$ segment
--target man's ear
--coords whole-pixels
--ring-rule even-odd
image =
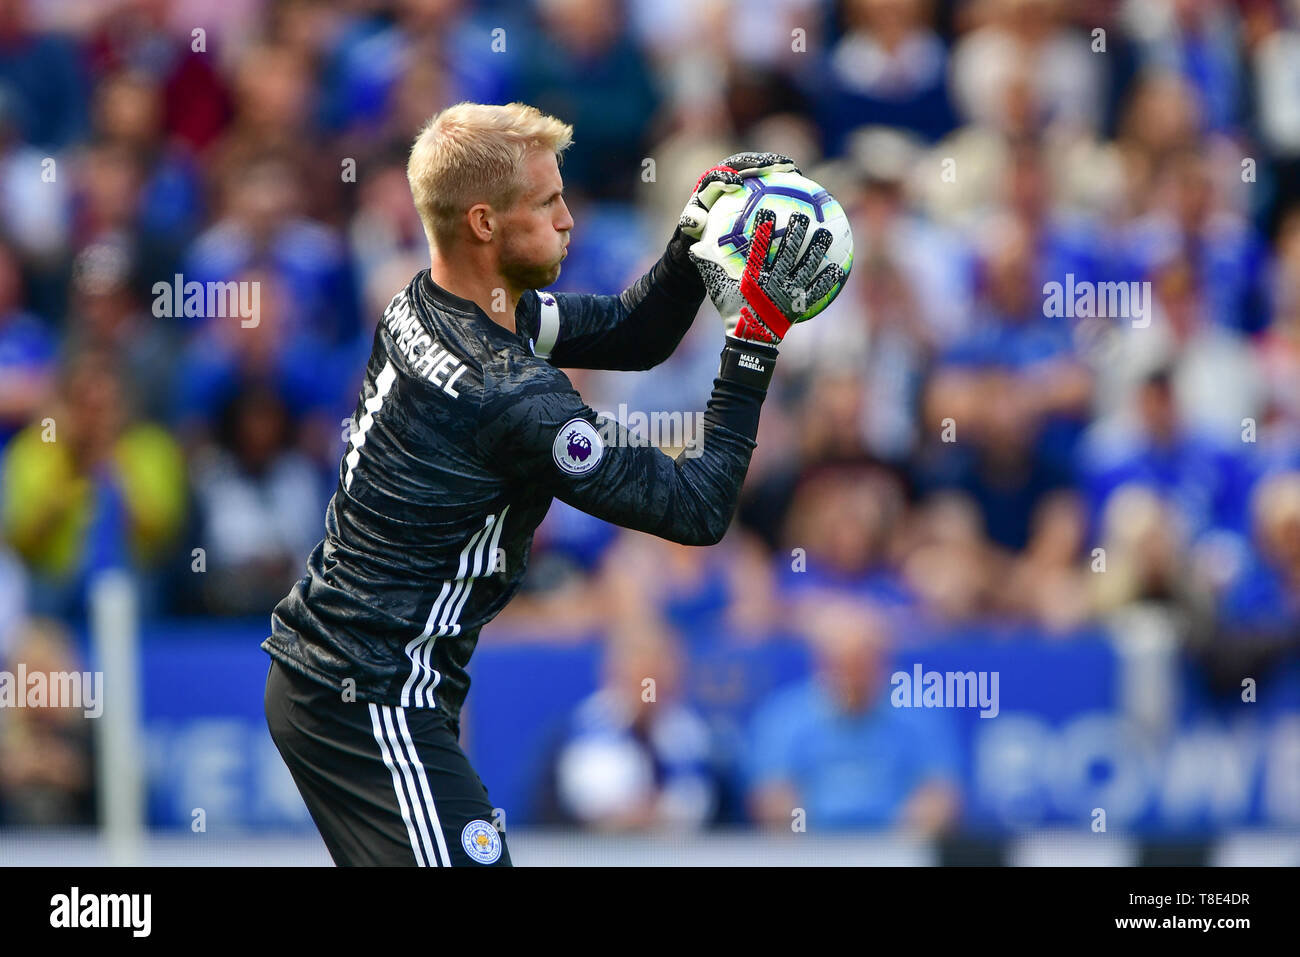
[[[466,214],[468,224],[472,235],[478,240],[484,242],[490,242],[494,235],[495,217],[492,209],[487,203],[478,203],[470,207]]]

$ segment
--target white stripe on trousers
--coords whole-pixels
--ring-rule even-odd
[[[399,708],[395,711],[398,725],[409,752],[409,756],[418,777],[426,808],[429,814],[439,854],[443,866],[452,866],[437,812],[424,767],[419,757],[406,720],[404,709]],[[395,710],[386,706],[389,711]]]
[[[371,703],[369,707],[373,730],[385,764],[389,768],[412,850],[418,866],[452,866],[426,773],[410,733],[403,709]]]
[[[477,577],[494,570],[492,566],[509,508],[508,504],[499,515],[488,515],[483,527],[472,536],[461,551],[457,577],[443,582],[440,592],[431,609],[423,632],[406,644],[405,651],[412,663],[412,669],[403,687],[401,701],[403,706],[436,707],[433,690],[440,683],[441,674],[432,667],[432,654],[437,637],[460,635],[461,627],[459,620]]]
[[[403,787],[402,777],[398,770],[383,732],[378,706],[370,702],[369,708],[374,736],[379,745],[383,761],[390,771],[402,816],[407,828],[409,840],[418,866],[427,866],[423,843],[417,836],[416,829]]]

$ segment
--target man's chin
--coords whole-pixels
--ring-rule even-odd
[[[556,263],[547,267],[519,269],[512,270],[504,275],[520,288],[525,289],[543,289],[553,284],[557,281],[561,271],[560,263]]]

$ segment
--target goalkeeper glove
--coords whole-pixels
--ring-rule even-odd
[[[741,189],[743,178],[774,172],[800,172],[792,158],[777,153],[759,152],[741,152],[728,157],[701,176],[679,219],[678,225],[682,233],[694,240],[699,240],[703,233],[708,213],[714,202],[723,193]]]
[[[775,224],[775,215],[771,210],[760,209],[755,218],[756,225],[745,268],[739,281],[731,278],[718,264],[693,256],[713,303],[723,318],[729,338],[774,346],[781,341],[796,318],[840,281],[843,272],[837,264],[830,264],[820,271],[816,271],[832,241],[832,234],[822,227],[816,231],[801,258],[799,252],[810,224],[809,216],[793,212],[789,217],[775,257],[769,265],[767,260]]]

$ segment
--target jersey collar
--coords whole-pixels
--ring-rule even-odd
[[[517,330],[513,333],[492,320],[477,303],[453,294],[432,280],[429,269],[421,270],[418,283],[422,295],[439,308],[454,312],[472,320],[490,336],[514,344],[522,343],[522,338]],[[516,311],[516,327],[520,320]]]

